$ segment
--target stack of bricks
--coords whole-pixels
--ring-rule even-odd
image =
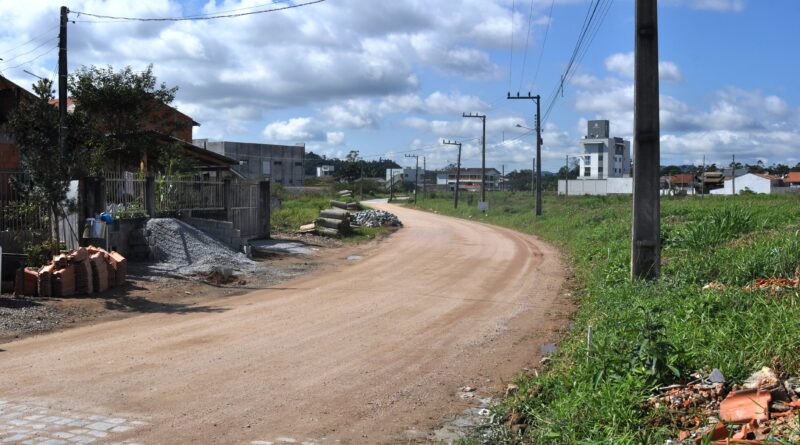
[[[59,255],[53,258],[52,262],[38,270],[28,267],[17,276],[18,282],[16,287],[17,295],[48,297],[69,297],[75,295],[83,295],[106,291],[111,287],[124,285],[127,274],[127,268],[126,259],[117,252],[108,252],[101,248],[90,246],[86,248],[81,247],[66,254]]]

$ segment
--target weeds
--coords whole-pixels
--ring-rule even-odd
[[[765,291],[746,292],[743,287],[759,277],[794,277],[800,264],[800,197],[755,195],[662,200],[662,278],[654,283],[630,283],[630,197],[545,197],[543,217],[534,218],[532,196],[521,193],[491,193],[488,198],[491,212],[483,214],[466,202],[455,211],[448,197],[421,201],[419,206],[443,213],[501,225],[535,235],[561,248],[571,260],[579,289],[575,296],[580,304],[571,333],[561,344],[561,350],[538,377],[520,376],[518,393],[495,406],[491,433],[473,440],[485,443],[531,443],[542,444],[606,443],[623,444],[660,443],[675,436],[672,425],[644,408],[644,402],[658,386],[687,379],[692,372],[719,367],[730,381],[739,382],[761,366],[773,366],[786,373],[800,374],[800,295],[796,289],[773,294]],[[593,344],[587,361],[586,329],[593,326]],[[720,290],[701,290],[709,281],[718,281],[726,287]]]

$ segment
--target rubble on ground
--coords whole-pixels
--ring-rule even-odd
[[[117,252],[108,252],[98,246],[81,247],[56,256],[47,264],[39,269],[27,267],[18,271],[15,282],[15,295],[44,298],[57,297],[68,297],[103,292],[109,288],[124,284],[127,276],[127,260]]]
[[[396,215],[385,211],[369,209],[357,212],[353,216],[353,222],[358,225],[366,227],[377,227],[386,226],[401,227],[402,223]]]
[[[182,221],[171,218],[154,218],[149,220],[146,227],[150,235],[153,255],[157,262],[151,268],[155,271],[172,273],[183,275],[205,274],[211,271],[216,267],[222,265],[238,271],[246,271],[254,268],[256,263],[249,259],[242,252],[237,252],[198,229]]]
[[[686,385],[674,385],[662,388],[659,394],[650,398],[646,404],[651,411],[662,412],[670,418],[674,426],[681,430],[678,439],[666,442],[673,445],[693,445],[704,443],[717,445],[728,444],[755,444],[800,443],[800,377],[779,376],[771,369],[765,367],[753,374],[741,385],[729,385],[718,369],[705,379],[695,373],[696,380]]]

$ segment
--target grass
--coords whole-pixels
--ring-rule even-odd
[[[573,444],[577,443],[658,444],[678,434],[669,416],[646,409],[643,404],[660,386],[689,380],[692,372],[719,367],[730,381],[739,382],[763,366],[771,366],[782,372],[800,375],[800,292],[789,290],[775,294],[764,291],[748,292],[741,288],[757,277],[794,277],[800,266],[800,196],[751,196],[662,199],[662,278],[655,282],[630,282],[631,197],[545,197],[542,217],[534,220],[532,196],[521,193],[493,193],[488,196],[491,208],[486,216],[476,209],[476,197],[467,193],[456,211],[449,196],[419,201],[419,207],[445,214],[491,223],[534,234],[560,248],[571,262],[575,275],[575,298],[579,304],[572,329],[560,345],[561,349],[539,377],[519,376],[520,392],[494,407],[493,426],[480,440],[489,443]],[[513,435],[504,423],[512,413],[525,419],[525,428]],[[726,286],[722,289],[702,290],[703,286],[713,280]],[[588,348],[585,335],[590,324],[593,330],[593,344]]]
[[[308,194],[303,194],[282,200],[280,208],[273,210],[271,217],[272,232],[294,232],[302,225],[314,222],[319,216],[321,210],[330,208],[330,199],[350,201],[353,199],[344,199],[334,196],[323,196]],[[357,227],[349,235],[343,238],[344,243],[354,244],[370,240],[388,233],[388,229],[383,227],[377,228]]]

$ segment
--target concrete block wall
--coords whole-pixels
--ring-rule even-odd
[[[228,221],[198,218],[190,216],[183,216],[181,219],[188,224],[202,231],[211,237],[236,251],[242,251],[243,243],[240,231],[234,228],[233,223]]]

